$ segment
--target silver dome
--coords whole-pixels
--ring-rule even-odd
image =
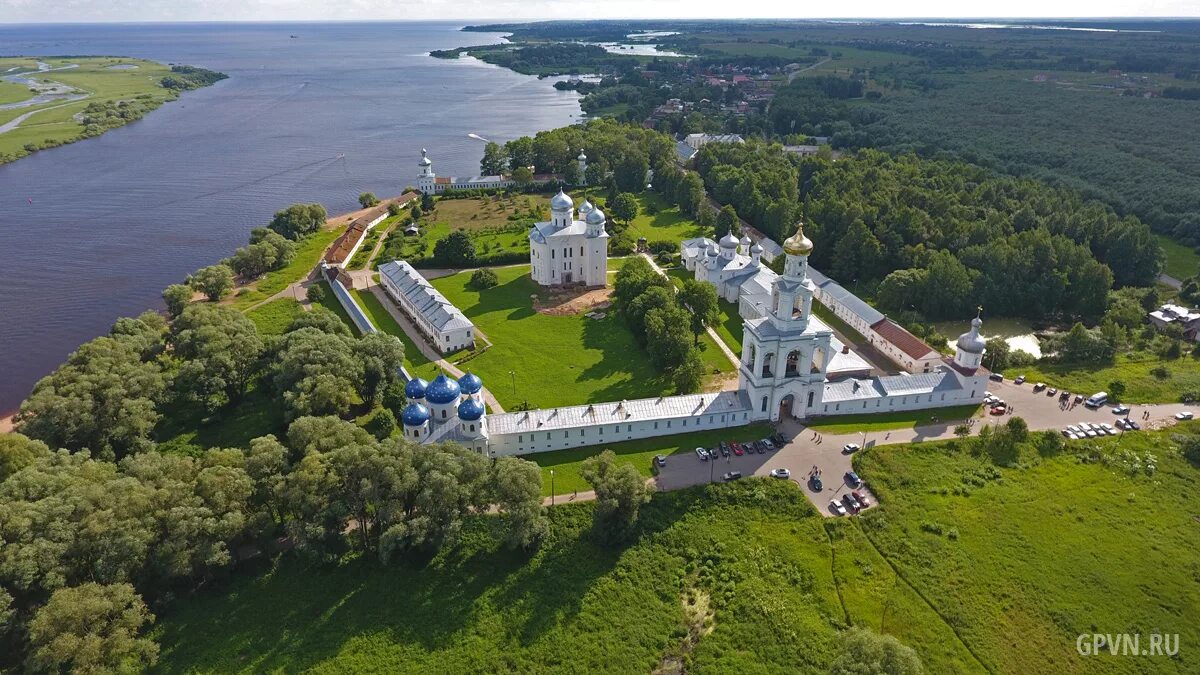
[[[551,198],[550,204],[553,211],[561,211],[573,209],[574,204],[573,200],[564,192],[561,189],[555,196]]]
[[[599,207],[595,207],[586,214],[586,222],[591,225],[603,225],[606,221],[606,217],[603,211]]]
[[[986,342],[979,332],[982,323],[981,318],[977,317],[972,320],[971,324],[972,328],[969,332],[960,335],[956,343],[957,348],[968,353],[981,354],[985,351],[986,346]]]

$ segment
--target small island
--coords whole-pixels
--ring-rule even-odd
[[[0,164],[11,162],[37,151],[100,135],[106,131],[137,120],[164,103],[177,99],[181,92],[207,86],[227,78],[225,74],[193,66],[167,65],[147,60],[116,57],[0,57]]]

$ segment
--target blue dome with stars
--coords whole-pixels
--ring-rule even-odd
[[[430,403],[439,404],[446,404],[454,402],[460,395],[460,388],[458,384],[455,380],[449,378],[444,374],[439,374],[429,385],[426,389],[426,398]]]
[[[473,398],[468,398],[461,403],[458,407],[458,415],[460,419],[467,421],[474,421],[478,420],[484,415],[485,409],[484,404]]]
[[[420,403],[413,402],[408,404],[402,411],[402,421],[405,426],[420,426],[427,422],[430,418],[430,413],[426,406]]]
[[[421,399],[425,397],[428,384],[426,380],[419,378],[414,378],[405,385],[405,396],[409,399]]]
[[[474,394],[479,392],[482,388],[482,382],[479,377],[468,371],[465,375],[458,379],[458,384],[463,394]]]

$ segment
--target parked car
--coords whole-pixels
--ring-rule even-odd
[[[694,450],[696,454],[701,461],[709,461],[709,456],[708,451],[703,448],[698,447]]]
[[[851,493],[860,504],[862,508],[870,507],[870,500],[866,493],[862,491],[855,490]]]
[[[992,373],[988,376],[991,381],[1002,382],[1004,378],[1003,374],[999,373]]]
[[[728,443],[724,441],[720,441],[718,444],[718,449],[721,455],[725,457],[729,457],[731,453]]]
[[[810,485],[814,491],[821,491],[823,488],[823,483],[820,477],[814,474],[810,478]]]
[[[1194,415],[1191,411],[1181,411],[1175,415],[1175,419],[1182,421],[1189,420],[1193,419]]]
[[[846,515],[846,510],[842,503],[835,499],[831,499],[829,506],[830,510],[836,515],[841,516]]]
[[[861,449],[859,445],[853,443],[849,443],[844,446],[842,452],[845,454],[852,454],[856,452]]]
[[[1059,395],[1059,399],[1062,401],[1069,400],[1071,397],[1071,392],[1063,390]]]
[[[1026,379],[1024,375],[1022,375],[1017,377],[1014,381],[1014,383],[1019,385],[1024,383]]]
[[[781,479],[786,479],[790,478],[790,470],[786,468],[779,468],[771,470],[770,475],[773,477]]]
[[[1130,409],[1127,405],[1121,404],[1112,408],[1112,413],[1116,415],[1129,415]]]
[[[1059,391],[1055,388],[1049,388],[1047,391],[1047,396],[1054,397],[1058,392]]]
[[[773,451],[777,449],[776,444],[772,442],[772,440],[768,438],[761,439],[761,441],[766,449],[769,451]]]
[[[1036,382],[1033,388],[1033,392],[1038,392],[1046,388],[1047,384],[1040,382]]]
[[[765,454],[767,449],[765,445],[762,441],[755,441],[754,446],[759,454]]]
[[[859,487],[862,483],[860,478],[854,471],[850,471],[845,474],[845,479],[848,484],[852,487]]]
[[[1125,423],[1126,421],[1126,426],[1127,430],[1132,430],[1136,431],[1141,429],[1139,423],[1133,420],[1126,418]]]
[[[861,506],[859,502],[853,497],[851,493],[846,493],[842,499],[843,502],[851,513],[855,513],[860,510]]]
[[[1081,394],[1076,394],[1074,397],[1074,403],[1078,404],[1084,402],[1084,396]]]
[[[739,471],[731,471],[726,473],[722,476],[723,480],[727,482],[733,481],[741,478],[743,474]]]
[[[990,414],[998,416],[1000,415],[1004,415],[1007,409],[1003,406],[995,406],[990,409]]]
[[[781,447],[786,444],[786,439],[781,433],[777,432],[770,437],[772,441],[777,447]]]
[[[660,467],[666,466],[667,462],[666,456],[660,454],[655,456],[655,464]]]
[[[742,456],[746,453],[740,443],[735,442],[731,442],[732,449],[734,454],[738,456]]]

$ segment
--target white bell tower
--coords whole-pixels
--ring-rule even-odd
[[[581,149],[577,159],[579,174],[579,185],[587,185],[586,173],[587,167],[587,157],[583,150]]]
[[[436,190],[436,175],[432,168],[432,161],[428,158],[426,149],[422,149],[421,152],[422,157],[418,164],[420,170],[418,175],[417,182],[418,189],[423,193],[428,194],[434,194]]]

